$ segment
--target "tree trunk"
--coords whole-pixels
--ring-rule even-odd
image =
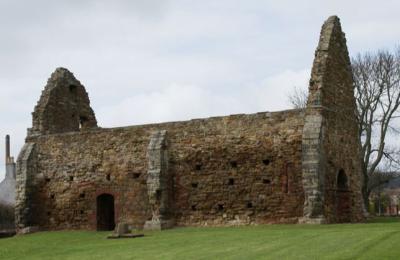
[[[366,213],[369,213],[369,198],[370,192],[368,188],[368,183],[369,179],[368,172],[366,169],[362,169],[363,173],[363,178],[362,193],[363,200],[364,206],[364,210],[365,208]]]

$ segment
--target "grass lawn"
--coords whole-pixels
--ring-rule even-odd
[[[4,239],[0,239],[0,259],[144,259],[356,259],[400,259],[400,219],[387,218],[372,221],[366,224],[316,225],[274,225],[210,228],[179,228],[158,232],[145,232],[145,237],[130,239],[121,239],[109,240],[105,238],[108,232],[67,231],[53,232],[44,232]]]

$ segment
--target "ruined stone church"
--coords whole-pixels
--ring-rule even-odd
[[[315,55],[309,86],[307,108],[273,112],[264,112],[197,119],[186,121],[112,128],[99,128],[85,88],[67,69],[59,68],[51,75],[32,114],[33,122],[17,161],[16,218],[17,231],[34,226],[42,230],[73,229],[112,230],[116,223],[126,223],[138,229],[161,229],[177,226],[202,226],[274,223],[322,223],[355,222],[362,219],[360,146],[356,121],[356,108],[350,62],[345,37],[338,18],[334,15],[324,23]]]

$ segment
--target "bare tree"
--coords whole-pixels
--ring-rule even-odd
[[[387,186],[390,182],[392,180],[399,176],[400,175],[396,172],[388,172],[377,170],[374,172],[369,176],[368,189],[370,191],[370,195],[369,198],[374,200],[375,204],[375,206],[374,213],[378,213],[380,216],[383,210],[382,207],[385,203],[383,202],[388,201],[390,201],[390,198],[385,190],[389,187]]]
[[[296,109],[301,109],[306,107],[308,95],[307,90],[296,86],[292,89],[294,90],[286,96],[288,96],[289,103]]]
[[[368,206],[369,202],[369,197],[371,190],[368,184],[370,178],[378,168],[382,160],[387,160],[391,166],[396,166],[399,162],[397,159],[398,152],[386,144],[389,133],[398,133],[398,129],[395,124],[395,119],[400,116],[398,109],[400,104],[400,48],[397,48],[394,53],[387,51],[379,51],[375,54],[369,54],[359,55],[352,59],[352,66],[355,89],[355,95],[358,111],[359,137],[362,145],[361,148],[363,181],[362,190],[365,205]]]
[[[370,192],[374,192],[375,191],[383,186],[388,183],[395,178],[399,176],[397,172],[388,171],[390,172],[388,172],[377,170],[376,171],[370,174],[369,177],[368,184],[368,188]]]

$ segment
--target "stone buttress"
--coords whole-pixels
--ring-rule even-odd
[[[168,158],[167,143],[166,139],[167,135],[167,130],[160,130],[152,133],[148,148],[148,160],[147,185],[147,190],[151,212],[151,220],[146,221],[144,228],[147,229],[154,229],[159,230],[172,227],[173,226],[173,222],[171,218],[170,205],[170,199],[172,192],[171,178],[168,174]]]

